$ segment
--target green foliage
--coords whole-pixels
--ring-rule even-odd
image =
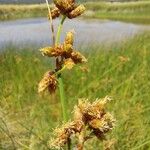
[[[86,6],[88,10],[92,10],[92,12],[86,15],[87,17],[94,18],[105,19],[116,20],[120,20],[129,22],[144,23],[149,24],[150,22],[150,1],[140,1],[138,2],[126,2],[122,3],[116,2],[112,3],[100,2],[92,2],[86,3]]]
[[[150,130],[150,120],[149,116],[150,110],[150,105],[149,101],[150,97],[150,82],[149,84],[150,76],[150,71],[149,67],[150,61],[150,33],[146,33],[141,35],[140,35],[129,41],[105,47],[100,46],[89,46],[87,49],[83,48],[84,52],[88,59],[88,70],[84,68],[80,69],[78,67],[73,69],[73,71],[70,76],[70,71],[66,71],[63,77],[65,82],[65,89],[70,109],[67,111],[71,112],[79,97],[80,98],[85,97],[93,100],[98,97],[104,97],[107,95],[112,96],[114,99],[109,109],[114,113],[117,120],[117,124],[115,130],[109,135],[108,139],[114,139],[115,142],[111,150],[126,150],[130,149],[133,150],[137,149],[141,150],[150,149],[150,138],[149,134]],[[14,140],[15,146],[21,149],[43,150],[47,149],[47,142],[51,135],[52,128],[54,128],[61,120],[60,107],[58,91],[57,91],[56,95],[50,95],[46,93],[42,95],[38,95],[37,90],[38,81],[40,81],[41,77],[45,71],[52,67],[52,61],[41,56],[40,52],[31,50],[35,47],[20,48],[19,50],[15,47],[11,46],[6,48],[0,55],[0,90],[0,117],[7,125],[9,133],[4,123],[0,120],[0,149],[12,149],[13,147],[11,137]],[[93,146],[97,146],[94,149],[98,149],[99,142],[98,141],[86,146],[86,150],[93,150]]]

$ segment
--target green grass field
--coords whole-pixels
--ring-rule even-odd
[[[128,22],[141,23],[149,24],[150,22],[150,1],[139,1],[137,2],[123,2],[125,3],[116,2],[112,3],[108,2],[92,2],[86,3],[86,6],[88,10],[92,10],[92,12],[88,14],[87,13],[87,17],[95,18],[100,19],[104,19],[117,20],[124,21]]]
[[[45,4],[42,4],[20,5],[6,4],[8,5],[2,4],[4,5],[0,5],[0,20],[6,21],[4,20],[20,19],[26,18],[39,17],[45,17],[47,13],[47,9]]]
[[[85,5],[89,13],[86,13],[83,17],[93,18],[102,19],[118,20],[123,21],[137,23],[142,23],[149,24],[150,22],[150,1],[140,1],[136,2],[125,2],[121,3],[117,2],[112,3],[108,2],[86,2]],[[0,5],[0,20],[20,19],[21,18],[41,17],[46,16],[47,14],[47,9],[45,4],[24,5],[13,5],[9,4],[11,5]]]
[[[86,48],[81,48],[88,59],[88,63],[86,65],[88,70],[82,68],[76,67],[71,71],[66,71],[63,76],[65,83],[65,92],[69,106],[69,112],[71,112],[78,99],[83,97],[92,100],[99,97],[112,96],[114,100],[112,102],[109,106],[109,110],[113,113],[117,120],[116,126],[112,133],[108,136],[109,142],[114,141],[111,150],[146,150],[150,149],[150,116],[149,118],[150,110],[150,81],[150,71],[149,67],[150,61],[150,33],[146,33],[135,37],[131,40],[110,46],[93,46]],[[51,136],[52,130],[56,125],[61,124],[61,109],[59,101],[59,95],[57,91],[55,95],[50,95],[46,93],[42,95],[38,95],[37,88],[38,83],[43,75],[43,73],[52,67],[53,61],[45,58],[40,53],[36,48],[31,46],[19,49],[13,46],[8,46],[0,52],[0,109],[0,149],[5,150],[10,150],[15,148],[28,150],[48,150],[47,143]],[[89,150],[100,150],[102,145],[97,139],[94,143],[90,142],[86,144],[86,149]]]

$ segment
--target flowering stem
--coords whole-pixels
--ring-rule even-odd
[[[63,81],[60,75],[58,78],[59,86],[59,90],[60,94],[61,104],[63,116],[63,121],[67,122],[68,117],[67,116],[67,104],[65,99],[64,88]]]
[[[58,44],[60,41],[60,37],[62,29],[63,24],[66,18],[66,16],[63,16],[61,20],[60,25],[58,27],[56,38],[55,44]]]
[[[67,103],[65,99],[65,95],[63,81],[61,75],[61,73],[59,73],[58,76],[59,89],[60,95],[61,104],[63,116],[63,120],[65,123],[68,119],[67,110]],[[66,18],[66,16],[63,16],[59,26],[58,29],[56,37],[56,40],[55,45],[57,45],[60,41],[60,37],[62,29],[63,24]]]

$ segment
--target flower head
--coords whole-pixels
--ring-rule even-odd
[[[54,19],[58,17],[59,17],[60,13],[60,10],[56,7],[55,6],[51,12],[52,19]],[[50,19],[50,18],[49,17],[49,19]]]
[[[46,90],[47,88],[51,94],[52,93],[55,92],[57,85],[57,80],[55,75],[54,72],[50,71],[49,71],[45,73],[42,80],[40,82],[38,86],[38,92],[40,93]]]
[[[53,57],[61,57],[62,59],[61,65],[62,63],[62,65],[66,65],[68,66],[70,63],[70,66],[73,66],[74,64],[83,63],[87,61],[85,57],[79,52],[75,50],[74,50],[73,46],[74,38],[74,33],[71,31],[67,33],[65,40],[63,44],[56,45],[51,47],[45,47],[41,49],[40,50],[44,56]],[[68,67],[66,67],[70,69],[73,67]]]
[[[85,9],[84,5],[77,5],[75,2],[75,0],[54,0],[55,7],[51,12],[52,17],[54,20],[57,16],[58,18],[60,14],[64,15],[71,19],[81,15],[85,10]]]
[[[55,71],[48,71],[44,76],[42,80],[40,81],[38,91],[40,92],[38,93],[45,91],[48,87],[48,89],[50,92],[51,93],[55,91],[57,87],[57,79],[56,75],[58,71],[60,71],[64,69],[72,69],[75,65],[76,64],[87,62],[86,58],[79,52],[75,50],[74,50],[73,46],[74,40],[74,35],[73,31],[69,31],[71,32],[68,32],[65,38],[65,39],[64,43],[46,47],[40,49],[42,55],[50,57],[55,57],[56,59],[56,66]]]
[[[99,139],[101,140],[105,139],[106,133],[110,131],[114,128],[115,124],[115,120],[113,116],[108,112],[106,110],[106,104],[109,102],[110,98],[106,97],[103,99],[98,99],[92,103],[91,103],[86,100],[80,100],[78,104],[74,108],[73,114],[74,112],[74,117],[72,122],[69,122],[61,127],[62,128],[57,128],[55,131],[56,139],[50,141],[50,147],[56,148],[60,148],[64,146],[66,144],[68,139],[71,138],[72,135],[76,135],[73,137],[78,137],[78,143],[80,143],[81,138],[80,138],[82,135],[82,139],[83,145],[85,141],[95,136]],[[90,135],[82,134],[84,133],[91,133]],[[85,132],[86,130],[90,132]]]
[[[49,142],[49,146],[52,148],[56,148],[59,149],[65,145],[70,137],[71,137],[71,135],[81,132],[82,127],[82,123],[71,121],[73,122],[69,122],[65,124],[60,128],[56,128],[54,131],[55,134],[57,138],[52,140]]]

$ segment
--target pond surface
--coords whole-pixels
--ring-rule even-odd
[[[95,44],[115,42],[119,42],[126,39],[126,38],[130,38],[136,34],[144,30],[149,30],[150,32],[150,26],[143,25],[139,25],[128,23],[126,23],[115,21],[87,20],[75,19],[73,20],[67,20],[64,25],[64,28],[62,36],[61,41],[63,41],[64,35],[65,32],[74,29],[76,33],[75,43],[78,44],[85,44],[85,45],[93,43]],[[38,18],[34,19],[29,19],[10,21],[0,22],[0,47],[7,45],[9,43],[16,45],[23,45],[30,44],[45,45],[50,44],[51,38],[51,33],[49,27],[49,23],[47,19],[45,18]],[[54,23],[55,27],[59,22],[57,18],[55,21],[54,19]]]

